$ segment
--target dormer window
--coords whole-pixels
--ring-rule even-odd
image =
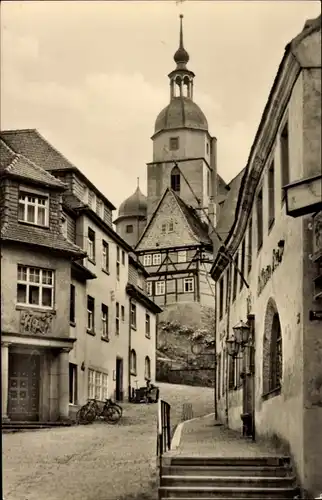
[[[178,150],[179,148],[179,137],[171,137],[169,143],[169,149],[172,151]]]
[[[49,222],[49,203],[48,196],[41,196],[30,193],[19,192],[18,221],[39,226],[48,226]]]

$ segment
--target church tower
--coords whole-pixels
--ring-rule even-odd
[[[173,56],[177,67],[168,75],[170,82],[170,102],[158,115],[156,121],[152,138],[153,144],[153,161],[147,165],[147,216],[149,220],[153,213],[165,190],[170,186],[186,204],[195,208],[201,219],[205,218],[201,209],[201,206],[215,223],[216,184],[217,177],[216,158],[216,139],[210,136],[206,117],[200,108],[194,101],[194,82],[195,74],[186,67],[189,60],[189,53],[184,49],[183,36],[182,15],[180,15],[180,26],[179,47]],[[184,179],[179,170],[175,165],[176,161],[188,183]]]

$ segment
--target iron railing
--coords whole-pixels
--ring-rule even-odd
[[[159,463],[159,479],[161,485],[162,467],[162,457],[165,452],[171,450],[171,436],[170,413],[171,405],[164,400],[158,399],[158,410],[157,433],[157,456]]]

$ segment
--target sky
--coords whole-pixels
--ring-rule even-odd
[[[147,163],[152,161],[152,137],[156,116],[169,102],[169,88],[168,73],[176,67],[173,58],[179,42],[179,14],[184,14],[184,45],[190,56],[188,68],[195,72],[194,100],[202,109],[208,120],[210,134],[218,139],[218,172],[227,183],[244,167],[271,87],[287,43],[302,30],[306,19],[317,17],[321,11],[320,1],[229,1],[118,1],[3,1],[1,5],[1,129],[35,128],[57,149],[85,174],[116,207],[135,190],[138,176],[142,191],[146,193]]]

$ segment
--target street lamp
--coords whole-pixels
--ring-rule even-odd
[[[242,353],[249,341],[250,333],[250,326],[246,323],[241,320],[238,324],[233,327],[233,331],[234,333],[231,337],[226,340],[227,351],[230,357],[236,358],[241,350]]]

